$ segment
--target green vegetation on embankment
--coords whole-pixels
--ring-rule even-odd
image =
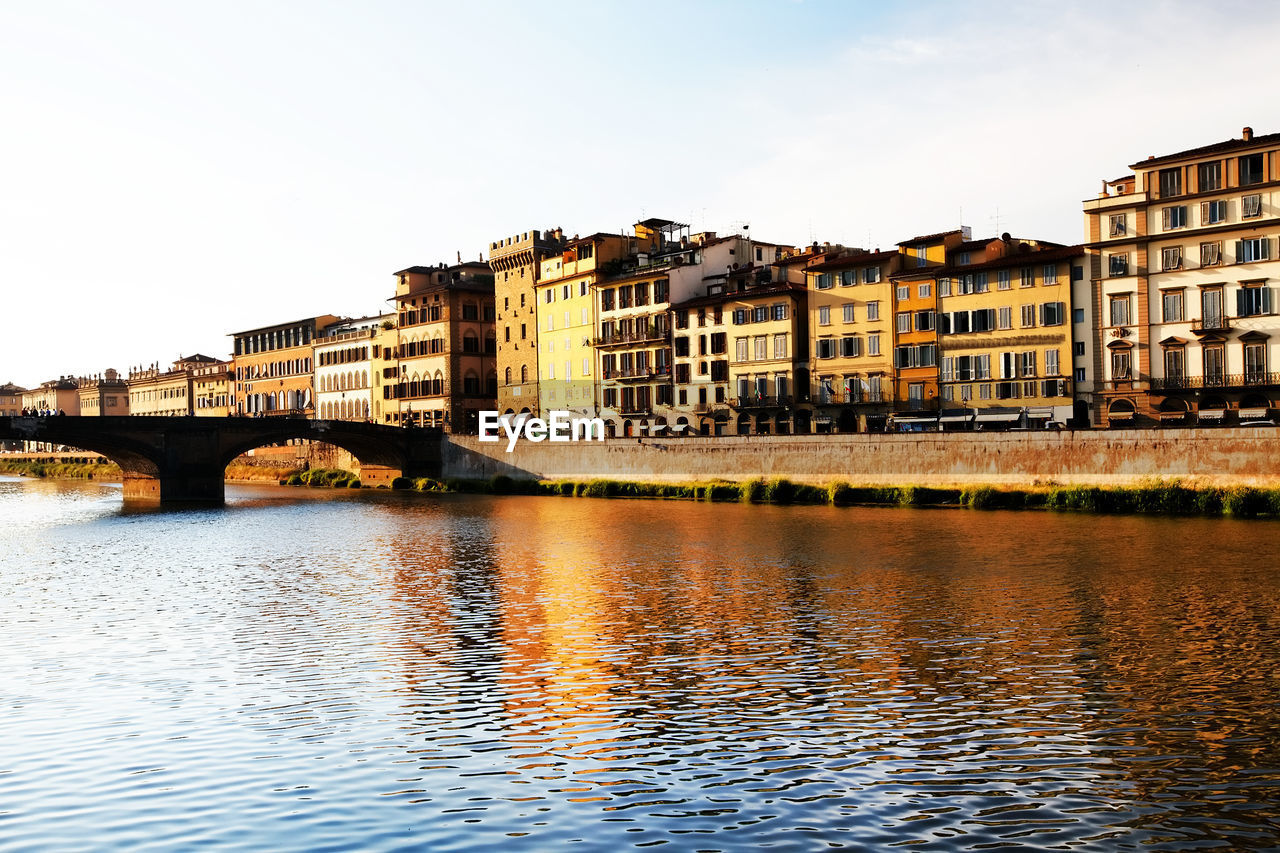
[[[343,469],[327,468],[321,468],[292,473],[278,481],[283,485],[319,487],[324,488],[362,488],[361,482],[355,473]]]
[[[1250,517],[1280,517],[1280,489],[1265,489],[1243,486],[1225,487],[1190,487],[1177,480],[1154,480],[1126,487],[1052,486],[1023,489],[980,486],[965,488],[856,486],[836,481],[824,487],[797,483],[784,479],[755,479],[744,482],[716,481],[676,484],[597,479],[586,481],[555,480],[551,481],[519,480],[500,475],[487,480],[439,480],[399,478],[392,483],[394,489],[427,492],[548,495],[572,497],[641,498],[723,502],[965,508],[972,509],[1032,509],[1110,514],[1151,514]]]
[[[66,478],[70,479],[119,480],[122,475],[119,467],[113,463],[106,462],[98,463],[62,463],[19,460],[0,460],[0,473],[41,478]]]

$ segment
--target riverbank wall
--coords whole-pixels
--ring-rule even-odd
[[[614,439],[597,442],[557,443],[519,441],[511,453],[506,453],[506,442],[483,443],[473,436],[445,436],[442,451],[442,478],[486,479],[500,474],[515,478],[587,480],[601,478],[667,483],[716,480],[743,481],[759,477],[785,479],[814,485],[839,481],[857,485],[1007,486],[1078,485],[1132,485],[1155,479],[1179,479],[1206,486],[1280,486],[1280,429],[1204,428],[1173,430],[1122,430],[968,433],[861,434]]]

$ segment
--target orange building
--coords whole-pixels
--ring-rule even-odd
[[[314,415],[313,370],[313,342],[326,328],[340,319],[332,314],[233,333],[235,387],[232,405],[236,414],[252,416]]]

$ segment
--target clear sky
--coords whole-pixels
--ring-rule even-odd
[[[828,241],[873,248],[964,223],[978,235],[1001,233],[1077,243],[1082,233],[1081,201],[1139,159],[1238,136],[1246,124],[1259,134],[1280,131],[1273,56],[1280,43],[1280,17],[1273,2],[924,2],[540,3],[460,2],[82,2],[0,0],[0,294],[0,379],[29,387],[50,378],[230,352],[229,332],[326,313],[359,316],[384,311],[398,268],[485,255],[489,242],[520,231],[561,226],[570,234],[619,229],[656,215],[726,233],[748,223],[757,239],[787,243]]]

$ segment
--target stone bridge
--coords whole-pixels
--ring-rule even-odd
[[[349,452],[362,463],[361,479],[373,483],[389,482],[395,476],[440,476],[441,434],[438,430],[405,428],[335,420],[314,420],[298,417],[243,418],[98,416],[0,417],[0,441],[14,440],[44,442],[100,453],[122,468],[124,500],[168,503],[186,501],[222,503],[225,495],[224,479],[226,466],[239,455],[255,448],[297,438],[333,444]]]

